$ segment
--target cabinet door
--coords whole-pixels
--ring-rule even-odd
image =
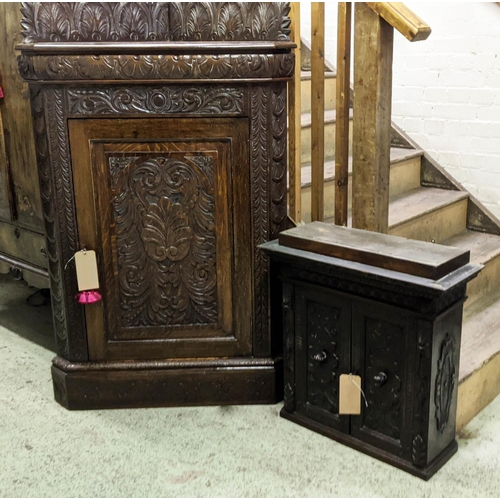
[[[345,433],[349,432],[349,417],[338,415],[339,391],[339,375],[350,372],[350,348],[351,306],[342,294],[332,292],[312,286],[296,285],[296,312],[296,411],[308,417]]]
[[[360,416],[353,416],[351,423],[351,434],[364,441],[406,459],[410,458],[411,431],[413,380],[412,376],[414,360],[413,349],[415,345],[416,325],[417,320],[413,314],[379,303],[360,299],[353,304],[353,322],[352,371],[361,376],[362,386],[368,406],[362,405],[362,412]]]
[[[103,302],[85,308],[91,359],[110,359],[221,356],[251,354],[251,266],[249,176],[246,134],[248,129],[246,119],[165,119],[93,120],[70,120],[70,136],[80,245],[97,250]]]

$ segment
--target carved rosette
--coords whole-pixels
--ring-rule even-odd
[[[442,433],[445,429],[448,422],[455,384],[455,376],[456,372],[455,361],[455,348],[453,340],[448,333],[442,343],[440,349],[440,356],[438,362],[437,376],[435,383],[435,413],[437,429]]]

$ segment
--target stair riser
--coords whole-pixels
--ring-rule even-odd
[[[473,306],[477,301],[490,294],[494,294],[500,296],[500,255],[485,263],[485,266],[478,276],[468,284],[467,289],[468,300],[466,301],[465,310]]]
[[[457,424],[457,431],[459,431],[468,423],[500,393],[500,352],[487,361],[482,367],[460,383],[458,391]]]
[[[336,105],[336,78],[331,77],[329,78],[325,78],[325,82],[324,89],[325,87],[324,100],[325,110],[331,110],[335,109]],[[311,79],[306,80],[301,80],[301,109],[302,113],[311,113]]]
[[[467,198],[433,211],[389,229],[389,234],[424,241],[432,241],[439,243],[465,230],[466,226],[467,202]]]
[[[390,196],[394,196],[410,190],[420,186],[420,157],[418,157],[391,165],[390,178]],[[324,196],[325,202],[325,220],[334,217],[335,201],[335,180],[330,180],[325,182],[325,192]],[[302,220],[305,222],[311,222],[311,187],[307,186],[302,189]],[[352,200],[352,173],[349,174],[348,197],[348,206],[351,210]]]
[[[335,123],[326,123],[325,126],[324,142],[325,148],[325,159],[327,160],[334,159],[335,153]],[[302,128],[301,134],[301,163],[306,164],[311,163],[311,126]],[[349,155],[352,155],[352,120],[350,120],[349,129]]]

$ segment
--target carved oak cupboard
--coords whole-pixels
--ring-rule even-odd
[[[284,3],[89,3],[23,3],[24,42],[20,45],[19,71],[30,87],[49,259],[53,308],[58,350],[52,369],[56,401],[71,409],[142,406],[273,402],[281,398],[281,339],[271,335],[269,278],[266,257],[257,246],[276,237],[286,224],[286,82],[293,72],[294,61],[288,36],[288,5]],[[96,250],[102,302],[82,306],[75,301],[77,286],[73,255],[82,248]]]

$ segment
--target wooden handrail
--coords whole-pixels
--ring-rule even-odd
[[[402,3],[398,2],[366,2],[366,5],[379,15],[393,27],[397,30],[411,42],[424,40],[428,38],[431,33],[431,28],[421,19]]]
[[[335,207],[334,220],[336,225],[347,226],[348,218],[348,171],[349,149],[349,116],[350,94],[350,72],[351,24],[352,4],[348,2],[339,2],[338,7],[337,65],[336,86],[336,117],[335,140]]]
[[[426,40],[432,29],[402,3],[366,2],[347,3],[339,2],[338,17],[337,78],[335,136],[335,224],[346,225],[348,218],[348,185],[349,135],[351,19],[354,13],[354,52],[352,150],[352,227],[387,233],[388,227],[392,79],[393,35],[395,28],[410,41]],[[323,220],[325,208],[324,192],[325,140],[325,81],[324,77],[325,65],[325,33],[324,2],[312,2],[311,9],[311,178],[311,221]],[[289,103],[290,187],[289,191],[290,217],[298,223],[301,219],[300,82],[300,51],[296,50],[296,72],[289,88]],[[300,46],[299,18],[299,3],[292,3],[292,39]]]
[[[312,221],[320,221],[324,220],[324,74],[325,70],[324,59],[325,24],[324,15],[325,8],[323,2],[312,2],[311,9],[312,18],[311,63],[311,188],[313,195],[311,199],[311,217]]]
[[[296,223],[300,223],[301,219],[301,51],[300,28],[300,2],[292,2],[290,14],[291,23],[290,27],[291,31],[290,35],[291,41],[295,42],[297,46],[294,50],[295,56],[295,67],[293,79],[288,83],[289,134],[288,138],[289,142],[289,215]]]

